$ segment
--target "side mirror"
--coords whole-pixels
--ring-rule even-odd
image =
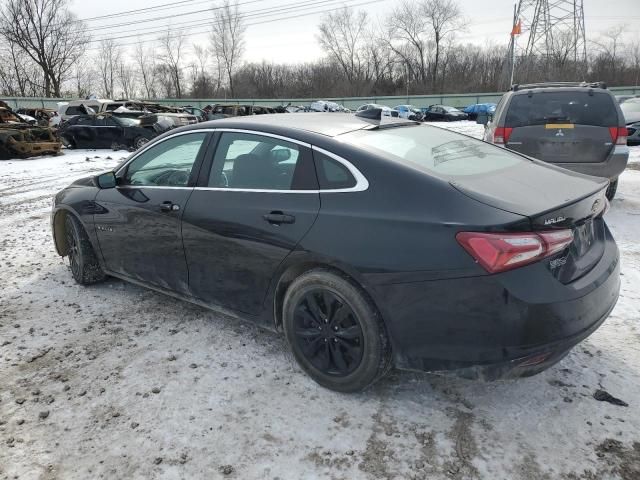
[[[481,112],[477,114],[476,123],[478,124],[487,125],[489,121],[489,114],[485,112]]]
[[[101,189],[108,189],[115,188],[117,184],[117,180],[114,172],[107,172],[96,176],[95,181],[96,185]]]

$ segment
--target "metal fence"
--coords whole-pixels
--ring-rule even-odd
[[[407,104],[423,107],[435,104],[441,104],[456,107],[462,107],[477,103],[497,103],[503,94],[501,92],[491,93],[453,94],[431,95],[385,96],[322,98],[342,105],[353,110],[364,103],[377,103],[393,107],[398,105]],[[188,99],[155,99],[151,101],[167,105],[174,105],[179,106],[190,105],[200,107],[212,104],[238,104],[272,106],[292,104],[293,105],[307,105],[320,98],[250,99]],[[57,108],[58,103],[73,100],[73,98],[36,98],[6,97],[0,99],[6,102],[13,108],[29,107],[50,108]],[[640,86],[632,86],[628,87],[612,87],[608,89],[617,95],[640,95]]]

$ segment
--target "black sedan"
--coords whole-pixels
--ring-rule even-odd
[[[65,122],[61,125],[58,133],[61,140],[67,148],[110,148],[117,150],[122,148],[139,149],[155,136],[154,131],[140,127],[140,120],[133,118],[123,118],[114,116],[110,114],[98,114],[96,115],[78,115]]]
[[[372,384],[391,368],[432,371],[457,370],[464,376],[491,378],[532,375],[554,364],[601,325],[616,303],[620,287],[618,249],[604,221],[606,181],[560,169],[467,136],[405,120],[319,114],[290,114],[217,120],[174,130],[152,141],[111,172],[79,180],[55,195],[51,224],[58,254],[68,257],[72,275],[79,284],[91,284],[113,276],[283,332],[300,366],[320,385],[343,392],[359,391]]]
[[[453,107],[440,105],[433,105],[424,110],[424,121],[452,121],[469,120],[469,115]]]

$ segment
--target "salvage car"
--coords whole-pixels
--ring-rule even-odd
[[[361,114],[368,111],[376,110],[381,110],[383,116],[392,117],[399,117],[399,112],[389,107],[384,105],[374,104],[364,104],[359,107],[355,112],[357,116],[357,114]]]
[[[122,118],[109,114],[98,114],[96,115],[79,115],[62,124],[58,132],[60,138],[67,148],[110,148],[114,150],[125,149],[139,149],[157,134],[141,126],[140,119]]]
[[[476,120],[479,114],[494,115],[497,104],[493,103],[482,103],[480,104],[475,104],[465,107],[462,111],[467,114],[470,120]]]
[[[55,195],[51,218],[55,249],[68,260],[72,277],[80,284],[93,284],[111,275],[283,333],[298,363],[318,384],[342,392],[360,391],[382,377],[391,368],[432,371],[458,370],[459,375],[488,379],[533,375],[553,365],[601,325],[616,304],[620,286],[619,250],[605,222],[607,181],[565,170],[467,136],[405,120],[384,117],[380,108],[372,118],[318,114],[239,117],[185,127],[158,137],[112,171],[78,180]]]
[[[624,116],[627,127],[627,145],[640,145],[640,99],[631,99],[621,104],[620,108]]]
[[[424,121],[457,121],[466,120],[470,117],[465,113],[458,109],[450,106],[438,105],[430,105],[424,112]]]
[[[573,171],[608,179],[610,183],[606,196],[611,201],[615,196],[619,176],[626,168],[629,155],[625,117],[615,97],[602,82],[584,83],[561,82],[515,85],[503,97],[490,122],[486,117],[477,121],[485,124],[484,140]]]
[[[21,108],[15,111],[21,115],[26,115],[35,119],[38,125],[43,126],[53,126],[52,119],[58,115],[56,110],[47,108]]]
[[[417,108],[412,105],[400,105],[393,108],[393,110],[397,111],[399,117],[411,120],[419,121],[423,120],[424,116],[420,109]]]
[[[4,102],[0,101],[0,159],[4,160],[17,158],[22,159],[42,155],[54,155],[59,153],[62,145],[56,138],[51,129],[47,127],[40,127],[26,123]]]

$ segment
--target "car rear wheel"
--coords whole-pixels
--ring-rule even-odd
[[[611,180],[606,192],[606,197],[609,201],[613,200],[617,191],[618,183],[618,178],[615,178],[617,179]]]
[[[74,149],[76,146],[75,141],[70,137],[66,135],[63,135],[60,140],[66,148],[70,149]]]
[[[150,141],[148,139],[144,137],[140,136],[141,137],[137,137],[134,141],[134,146],[136,150],[141,148]]]
[[[391,366],[391,349],[382,319],[376,309],[359,288],[346,279],[327,270],[317,269],[302,275],[291,284],[285,296],[283,310],[283,324],[286,337],[295,358],[303,370],[320,385],[333,390],[350,393],[364,390],[383,376]]]
[[[78,220],[72,214],[67,214],[65,220],[65,237],[67,245],[67,254],[70,270],[76,282],[83,285],[93,284],[102,281],[106,276],[100,265],[89,239],[84,229]]]

